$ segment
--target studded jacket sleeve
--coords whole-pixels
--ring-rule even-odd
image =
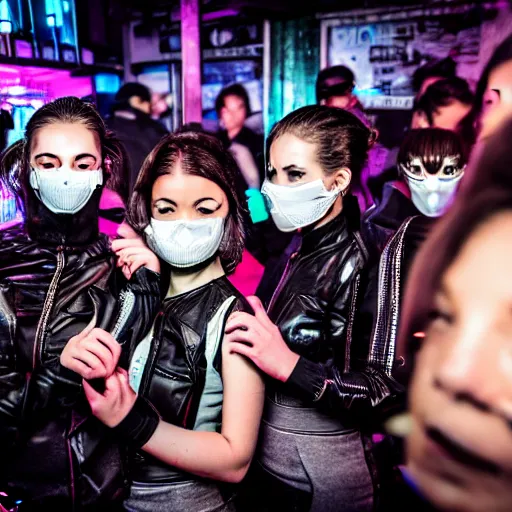
[[[371,338],[376,308],[378,267],[376,265],[368,271],[362,269],[355,275],[349,294],[346,287],[341,287],[335,296],[330,311],[330,336],[338,336],[345,339],[331,340],[333,345],[339,347],[344,353],[335,353],[332,358],[325,363],[316,363],[301,356],[287,383],[299,391],[301,395],[329,413],[337,415],[349,410],[364,416],[368,419],[368,415],[378,409],[386,416],[403,398],[403,388],[395,381],[387,370],[384,361],[377,361],[372,355]],[[342,332],[336,327],[346,322],[346,329]],[[347,309],[347,301],[352,305]]]

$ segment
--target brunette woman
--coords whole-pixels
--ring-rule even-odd
[[[126,511],[192,510],[196,511],[233,510],[234,483],[239,482],[247,471],[255,448],[263,403],[263,383],[258,371],[248,359],[225,350],[224,331],[228,315],[234,311],[252,312],[250,306],[226,277],[240,261],[243,249],[242,208],[235,189],[236,164],[217,139],[201,133],[183,133],[165,137],[146,159],[135,187],[130,209],[130,222],[162,260],[163,268],[170,274],[160,312],[150,335],[139,344],[132,359],[129,374],[120,369],[106,380],[106,391],[102,395],[85,383],[87,394],[94,414],[134,448],[131,472],[133,481],[130,497],[125,504]],[[116,244],[121,262],[130,262],[132,251]]]
[[[2,156],[1,175],[4,182],[17,196],[25,218],[24,224],[2,231],[0,235],[0,449],[0,490],[21,503],[24,510],[69,510],[98,509],[120,499],[126,483],[119,446],[108,430],[91,415],[81,387],[82,378],[103,378],[115,369],[109,362],[110,353],[121,356],[120,343],[128,346],[144,334],[143,327],[152,321],[158,299],[158,274],[142,268],[126,289],[121,275],[116,275],[115,259],[107,238],[98,232],[98,208],[103,187],[107,185],[116,191],[125,164],[119,143],[108,131],[94,107],[76,98],[57,99],[36,111],[27,126],[26,137],[10,147]],[[158,262],[147,249],[137,260],[155,271],[159,270]],[[82,357],[76,358],[76,350],[83,347]],[[122,300],[118,301],[123,286]]]
[[[369,441],[362,433],[362,418],[371,418],[372,408],[382,406],[396,397],[401,388],[385,373],[384,360],[369,366],[368,332],[371,328],[371,315],[362,323],[355,322],[367,283],[366,251],[358,232],[359,212],[356,199],[349,194],[351,184],[357,183],[370,146],[376,137],[360,120],[346,111],[320,106],[299,108],[273,127],[268,140],[268,177],[261,190],[268,199],[271,214],[277,226],[284,232],[300,229],[300,247],[291,257],[266,314],[258,299],[249,299],[256,313],[255,317],[239,312],[232,315],[227,326],[228,350],[246,356],[268,375],[266,403],[257,462],[261,470],[258,490],[260,502],[256,510],[371,511],[374,504],[373,464],[368,455]]]

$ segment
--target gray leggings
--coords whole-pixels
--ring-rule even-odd
[[[216,483],[204,481],[191,481],[168,484],[151,484],[134,482],[131,487],[130,496],[124,503],[124,510],[131,512],[169,512],[173,511],[188,512],[235,512],[232,496],[223,497]]]
[[[280,481],[311,496],[310,512],[371,512],[373,508],[373,500],[374,488],[364,451],[361,434],[357,431],[319,434],[287,432],[263,423],[261,433],[259,462],[263,469]],[[282,510],[287,510],[285,506]]]

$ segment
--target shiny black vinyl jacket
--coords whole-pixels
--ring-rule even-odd
[[[222,315],[222,333],[229,315],[235,311],[242,311],[254,314],[251,306],[227,278],[223,276],[193,290],[164,300],[155,322],[149,358],[145,366],[139,390],[139,395],[146,397],[156,409],[164,421],[189,429],[194,429],[199,410],[199,404],[204,390],[207,367],[205,352],[209,324],[220,308],[227,300],[231,299],[228,309]],[[134,481],[148,483],[166,483],[194,480],[198,478],[168,465],[140,450],[133,459],[131,473]],[[220,350],[213,362],[218,373],[222,376]]]
[[[13,498],[35,503],[51,503],[50,499],[60,499],[67,510],[80,510],[89,506],[97,506],[121,499],[127,485],[123,450],[111,436],[109,429],[92,416],[83,392],[80,376],[60,365],[60,355],[68,340],[89,325],[110,331],[130,351],[129,345],[142,338],[150,326],[160,301],[159,275],[141,268],[128,284],[118,272],[108,238],[98,233],[97,217],[99,194],[95,193],[84,209],[74,215],[54,215],[40,203],[31,207],[36,211],[25,224],[0,231],[0,491],[6,491]]]
[[[374,285],[376,281],[371,274],[376,271],[376,266],[369,265],[367,252],[358,232],[349,228],[344,213],[315,230],[303,230],[298,249],[292,254],[269,307],[269,317],[279,328],[289,347],[301,357],[286,383],[271,383],[279,394],[296,398],[307,404],[314,403],[319,410],[349,422],[373,422],[372,415],[379,409],[383,411],[401,398],[403,390],[387,370],[385,361],[374,357],[374,348],[370,342],[374,321],[376,293]]]

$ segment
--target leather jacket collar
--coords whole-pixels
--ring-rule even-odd
[[[302,238],[300,250],[299,251],[301,255],[304,255],[312,253],[319,248],[334,243],[340,239],[340,235],[347,231],[347,223],[342,211],[339,215],[324,225],[315,229],[306,228],[301,231]]]
[[[80,211],[73,215],[69,214],[56,214],[52,212],[32,193],[26,213],[25,228],[29,236],[33,240],[45,245],[79,246],[89,244],[99,238],[98,218],[99,214],[99,205],[102,189],[98,189],[93,194],[90,200]]]

